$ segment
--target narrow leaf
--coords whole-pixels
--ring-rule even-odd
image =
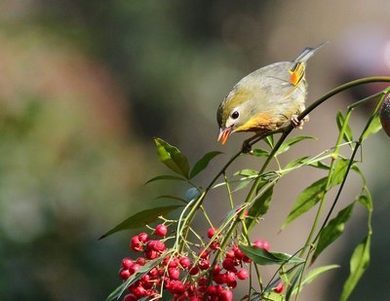
[[[330,176],[331,180],[330,181],[330,186],[334,186],[338,185],[342,182],[346,172],[349,164],[349,160],[345,159],[340,159],[335,162],[334,168],[331,173]]]
[[[265,141],[270,148],[273,148],[274,144],[274,140],[273,135],[269,135],[265,138],[264,142]]]
[[[261,149],[254,149],[249,153],[251,154],[258,157],[267,157],[269,154],[269,152],[265,150]]]
[[[376,113],[374,117],[370,123],[368,127],[365,131],[362,138],[364,140],[370,136],[371,135],[376,133],[381,130],[382,127],[379,116],[379,113]]]
[[[343,290],[339,301],[346,301],[350,296],[352,292],[368,266],[370,261],[370,253],[371,235],[368,235],[355,249],[352,255],[350,262],[350,274],[343,286]]]
[[[328,266],[324,266],[316,268],[310,271],[303,281],[302,280],[301,286],[302,288],[305,284],[309,284],[321,275],[326,272],[340,267],[339,265],[326,265]],[[296,287],[295,287],[292,293],[294,296],[297,292],[298,288]]]
[[[359,196],[358,201],[370,212],[374,211],[373,210],[373,204],[372,200],[371,195],[369,192],[367,187],[364,187],[363,189],[363,193]]]
[[[286,264],[294,264],[303,263],[304,259],[284,253],[270,252],[263,249],[260,249],[249,246],[239,245],[240,249],[251,259],[257,264],[262,265],[268,265],[279,264],[277,265]]]
[[[157,148],[157,152],[159,156],[160,161],[173,171],[187,178],[189,177],[189,173],[190,167],[187,158],[183,155],[179,149],[171,145],[165,141],[160,138],[155,138],[154,141]]]
[[[310,139],[315,139],[314,137],[310,136],[297,136],[292,138],[291,138],[285,141],[281,146],[277,152],[276,155],[279,155],[289,150],[290,147],[295,144],[303,140]]]
[[[312,259],[312,263],[319,256],[321,252],[325,249],[339,237],[344,232],[345,224],[351,216],[353,209],[355,203],[353,203],[348,206],[340,211],[336,217],[330,221],[326,227],[321,231],[316,249],[315,250]]]
[[[300,158],[299,158],[289,162],[284,168],[285,169],[291,169],[296,167],[305,163],[305,162],[309,157],[310,156],[305,156]]]
[[[317,162],[310,163],[307,165],[315,168],[326,170],[329,170],[330,168],[330,166],[320,161],[315,161]]]
[[[201,159],[196,162],[190,173],[190,178],[193,178],[206,168],[211,160],[215,157],[220,154],[222,154],[222,152],[217,151],[213,151],[205,154]]]
[[[292,209],[282,227],[283,228],[288,224],[301,215],[309,210],[319,202],[323,196],[325,192],[327,180],[327,176],[317,181],[312,184],[299,194],[297,199],[294,204]]]
[[[256,220],[259,216],[263,216],[268,210],[272,197],[274,185],[270,185],[270,187],[265,190],[261,196],[256,199],[254,203],[250,208],[248,212],[248,216],[251,217],[246,219],[246,225],[248,229],[250,229],[256,224]]]
[[[186,204],[189,203],[186,200],[181,197],[176,196],[172,195],[159,195],[161,196],[157,196],[156,199],[167,199],[176,200],[182,202]]]
[[[343,134],[343,139],[347,142],[351,142],[353,141],[353,137],[351,128],[350,127],[348,123],[345,128],[345,130]],[[339,131],[341,131],[345,122],[345,118],[341,112],[338,112],[337,115],[336,120]]]
[[[159,207],[149,209],[139,212],[128,218],[104,234],[98,239],[102,239],[116,232],[128,229],[135,229],[145,225],[146,224],[154,221],[159,216],[164,215],[170,212],[183,206],[184,205],[169,205],[171,206]]]
[[[148,184],[156,181],[163,180],[173,180],[182,181],[186,181],[186,179],[179,176],[171,175],[159,175],[161,176],[157,176],[147,181],[145,184]]]
[[[258,171],[257,170],[249,169],[244,169],[240,170],[235,173],[234,172],[234,176],[240,176],[247,177],[256,176],[258,175]]]

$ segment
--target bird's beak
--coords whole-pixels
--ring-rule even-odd
[[[221,143],[221,144],[225,144],[232,131],[232,127],[228,127],[226,128],[220,128],[220,129],[217,141]]]

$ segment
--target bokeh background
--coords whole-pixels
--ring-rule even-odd
[[[0,300],[103,300],[118,283],[117,272],[120,259],[128,254],[129,233],[123,232],[99,242],[97,237],[134,212],[158,204],[154,197],[164,189],[183,194],[183,189],[170,183],[144,187],[145,180],[165,171],[157,161],[151,138],[159,136],[180,147],[193,162],[206,152],[217,149],[225,152],[198,181],[205,183],[230,154],[238,148],[244,135],[235,135],[224,148],[216,144],[217,128],[215,118],[216,107],[235,83],[252,70],[275,61],[293,59],[304,46],[314,46],[326,40],[331,41],[310,62],[307,76],[310,86],[309,102],[339,83],[362,76],[390,74],[390,0],[311,1],[307,0],[285,1],[274,0],[246,1],[169,0],[165,1],[135,0],[90,1],[74,0],[1,0],[0,6]],[[388,251],[390,244],[388,232],[390,166],[389,162],[390,140],[380,132],[364,146],[364,166],[375,201],[372,263],[351,300],[388,300],[390,287]],[[313,216],[309,213],[282,233],[277,233],[296,195],[319,174],[305,170],[283,181],[267,218],[253,235],[270,240],[273,249],[287,252],[295,249],[305,238]],[[302,296],[302,300],[336,300],[348,272],[348,259],[354,247],[365,234],[365,211],[356,210],[343,238],[327,251],[320,263],[338,262],[342,268],[317,281]],[[343,94],[311,114],[311,121],[304,129],[303,134],[318,136],[319,140],[296,147],[286,160],[307,154],[313,154],[334,144],[336,132],[335,114],[350,102],[384,87],[379,85],[370,85]],[[369,105],[356,112],[352,125],[358,131],[371,109]],[[353,199],[357,186],[353,177],[344,196],[346,202]],[[206,206],[212,211],[227,200],[215,196]],[[244,157],[237,166],[256,167],[261,163]]]

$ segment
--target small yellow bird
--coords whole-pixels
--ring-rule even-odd
[[[306,63],[311,56],[326,43],[323,43],[315,48],[305,48],[297,58],[293,61],[288,61],[278,62],[261,68],[251,73],[240,80],[220,104],[217,111],[217,119],[219,126],[219,132],[218,141],[225,144],[231,133],[238,132],[255,132],[259,134],[278,129],[291,120],[294,126],[302,127],[304,121],[298,121],[297,117],[305,108],[305,100],[307,92],[307,84],[305,78],[305,71]]]

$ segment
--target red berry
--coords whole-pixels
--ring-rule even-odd
[[[122,280],[126,280],[131,276],[131,272],[127,269],[120,269],[119,274],[119,275]]]
[[[132,288],[132,293],[137,297],[142,297],[147,295],[147,292],[145,288],[141,286],[138,286],[133,289]]]
[[[233,247],[233,251],[236,259],[240,260],[244,260],[243,259],[245,255],[237,245],[236,245],[234,246]]]
[[[226,258],[230,258],[234,259],[235,257],[234,251],[232,250],[230,250],[226,252],[225,256]]]
[[[175,268],[170,268],[169,267],[168,272],[170,279],[177,280],[179,279],[180,273],[179,269]]]
[[[211,227],[210,227],[207,232],[208,239],[209,237],[210,239],[214,236],[216,231],[215,228]]]
[[[131,240],[131,242],[130,246],[132,250],[139,252],[143,251],[143,243],[140,241],[138,236],[133,236]]]
[[[237,274],[236,273],[238,279],[243,280],[247,279],[249,277],[248,272],[247,270],[243,269],[242,269],[238,271]]]
[[[135,263],[136,264],[133,264],[129,270],[131,274],[133,274],[138,271],[141,267],[139,264]]]
[[[183,283],[179,280],[174,280],[170,281],[169,286],[167,286],[168,290],[173,294],[180,294],[184,292],[185,291],[185,287]]]
[[[203,259],[203,258],[199,260],[198,265],[201,270],[206,270],[210,268],[210,263],[208,259]]]
[[[263,240],[255,240],[253,243],[253,247],[260,249],[262,249],[268,251],[270,250],[270,246],[268,242],[269,241]]]
[[[121,262],[121,265],[123,269],[130,269],[134,263],[133,260],[127,257],[125,258],[123,258]]]
[[[199,267],[197,266],[195,266],[191,268],[189,272],[191,276],[192,275],[195,275],[199,273]]]
[[[232,272],[227,272],[225,275],[225,283],[229,285],[230,284],[236,281],[236,275]]]
[[[283,282],[279,282],[273,289],[276,293],[281,293],[283,291],[284,287]]]
[[[223,268],[229,271],[233,271],[237,270],[235,268],[235,261],[233,259],[229,258],[225,258],[223,262],[222,263]]]
[[[233,299],[233,294],[231,290],[226,289],[222,291],[219,295],[219,300],[224,301],[232,301]]]
[[[168,228],[163,224],[159,224],[155,227],[155,231],[154,231],[156,235],[161,237],[165,237],[168,231]]]
[[[136,301],[137,299],[134,295],[130,294],[127,294],[123,299],[123,301]]]
[[[136,263],[142,266],[145,265],[146,261],[147,260],[143,257],[140,257],[136,259]]]
[[[162,241],[158,240],[152,240],[148,242],[147,247],[148,250],[153,250],[157,252],[163,252],[166,248],[165,244]]]
[[[159,253],[153,250],[147,250],[145,254],[146,258],[151,259],[156,259],[159,255]]]
[[[149,239],[149,237],[147,233],[143,232],[142,232],[138,234],[138,237],[140,241],[144,243],[148,241]]]
[[[180,264],[184,269],[188,268],[191,264],[191,260],[188,257],[184,256],[180,258]]]
[[[216,274],[214,275],[213,276],[213,281],[218,284],[221,284],[226,283],[226,274]]]
[[[212,285],[210,285],[209,287],[208,285],[207,292],[208,294],[212,296],[217,294],[217,287]]]

